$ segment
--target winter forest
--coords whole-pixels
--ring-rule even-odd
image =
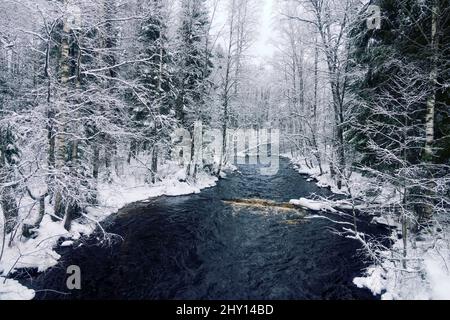
[[[444,0],[0,0],[0,300],[60,298],[221,299],[366,299],[450,299],[450,2]],[[66,262],[80,267],[82,290],[66,287]],[[129,280],[136,288],[136,296],[120,285],[124,270],[145,266],[149,274],[136,273]],[[271,176],[250,169],[264,164],[262,153],[271,151],[271,164],[280,168]],[[103,265],[103,275],[89,276],[92,260],[84,266],[82,257],[92,246],[92,259]],[[306,281],[305,268],[312,265],[321,272]],[[286,266],[288,271],[269,272],[269,262]],[[329,279],[342,277],[338,285]],[[244,160],[258,153],[254,161]]]

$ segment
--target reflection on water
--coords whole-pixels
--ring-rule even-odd
[[[357,254],[360,245],[354,241],[337,236],[330,232],[331,222],[321,219],[303,220],[304,212],[283,209],[232,205],[223,201],[229,199],[268,199],[279,202],[286,202],[293,198],[306,197],[324,192],[295,172],[286,160],[281,160],[279,174],[272,176],[261,176],[256,167],[244,166],[214,187],[196,195],[176,197],[163,197],[128,207],[125,214],[118,215],[107,230],[121,235],[124,240],[107,247],[97,246],[95,239],[91,239],[77,249],[62,248],[63,258],[61,264],[34,280],[32,286],[38,289],[65,291],[66,265],[80,265],[82,272],[82,290],[72,292],[68,296],[47,292],[40,292],[36,298],[81,299],[340,299],[371,298],[370,293],[355,287],[352,283],[353,277],[359,275],[365,266]],[[376,233],[383,231],[362,222],[360,228]]]

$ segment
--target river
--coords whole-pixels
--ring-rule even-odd
[[[294,198],[309,197],[314,194],[330,195],[329,190],[320,188],[297,173],[287,159],[281,159],[279,173],[273,176],[264,176],[260,174],[257,166],[244,165],[219,182],[217,186],[204,190],[200,194],[174,197],[160,197],[128,206],[104,223],[108,231],[119,235],[124,239],[115,241],[109,245],[99,243],[95,236],[84,240],[73,247],[57,249],[62,256],[60,265],[27,281],[27,285],[37,290],[36,299],[375,299],[369,291],[357,288],[352,282],[354,277],[362,275],[367,264],[356,241],[342,237],[331,232],[331,228],[336,227],[332,222],[322,219],[304,219],[302,212],[288,210],[235,206],[223,202],[224,199],[259,198],[284,202]],[[70,291],[66,288],[66,268],[70,265],[77,265],[81,268],[82,289]],[[387,232],[382,227],[370,224],[360,216],[359,229],[374,235],[383,235]]]

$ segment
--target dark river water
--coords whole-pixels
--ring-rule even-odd
[[[371,293],[353,285],[352,278],[362,274],[365,267],[359,244],[355,241],[335,235],[329,230],[336,225],[324,219],[303,219],[301,212],[283,210],[233,206],[222,201],[224,199],[249,198],[259,198],[282,201],[319,194],[325,195],[329,192],[325,189],[320,189],[296,172],[287,160],[281,159],[279,173],[274,176],[262,176],[255,166],[243,166],[223,180],[215,187],[205,190],[201,194],[176,197],[162,197],[126,207],[105,223],[108,232],[120,235],[123,239],[108,245],[99,245],[95,236],[71,247],[58,249],[63,256],[59,265],[25,282],[38,291],[36,299],[374,299]],[[81,269],[82,290],[69,291],[66,287],[66,268],[70,265],[78,265]],[[368,223],[361,217],[359,228],[374,235],[382,235],[387,231]],[[52,290],[68,293],[62,295]]]

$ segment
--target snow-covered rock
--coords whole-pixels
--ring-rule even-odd
[[[33,299],[35,295],[35,291],[26,287],[22,285],[17,281],[12,279],[5,279],[4,277],[0,277],[0,300],[29,300]]]
[[[296,206],[301,206],[301,207],[315,211],[325,211],[336,212],[336,211],[330,204],[325,201],[322,201],[312,200],[304,198],[299,198],[301,199],[294,199],[290,200],[290,204],[292,204]]]

